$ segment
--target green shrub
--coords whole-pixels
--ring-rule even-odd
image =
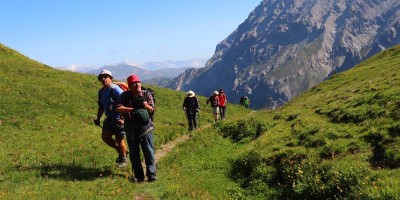
[[[262,158],[258,153],[254,151],[250,151],[250,152],[245,153],[240,156],[235,160],[232,160],[231,163],[230,177],[237,182],[240,183],[241,187],[246,188],[249,186],[254,177],[253,176],[258,166],[262,165]]]
[[[396,168],[400,167],[400,150],[396,148],[392,148],[387,150],[386,150],[383,155],[384,159],[385,166],[389,167],[390,168]]]
[[[388,128],[388,132],[391,137],[399,137],[400,135],[400,124],[395,124],[389,127]]]
[[[243,120],[239,120],[236,122],[225,124],[221,123],[215,126],[219,128],[219,132],[223,135],[224,138],[229,138],[234,142],[238,142],[244,140],[243,142],[255,139],[260,136],[263,132],[267,130],[267,126],[266,123],[260,121],[253,118],[249,118],[251,119]]]
[[[334,148],[332,145],[327,145],[329,146],[323,146],[319,154],[319,157],[323,159],[331,159],[335,158],[339,153],[340,155],[340,151],[339,150]]]
[[[357,153],[359,152],[361,148],[360,147],[357,143],[353,142],[351,142],[348,146],[348,147],[347,151],[352,154]]]
[[[289,150],[287,151],[278,153],[271,157],[265,159],[260,155],[253,151],[243,154],[231,163],[230,177],[241,185],[245,190],[247,194],[253,198],[274,199],[339,199],[354,198],[360,191],[359,185],[365,176],[364,172],[353,167],[336,169],[330,164],[324,165],[316,161],[308,159],[306,154],[298,153]]]

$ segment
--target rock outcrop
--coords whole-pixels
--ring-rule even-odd
[[[170,88],[183,91],[193,90],[198,94],[209,96],[212,91],[222,88],[227,94],[230,102],[238,103],[240,96],[249,96],[252,108],[274,108],[287,102],[294,97],[316,85],[333,74],[349,69],[369,57],[387,48],[400,43],[399,35],[400,29],[400,1],[395,0],[265,0],[251,12],[246,20],[232,33],[224,40],[217,45],[215,53],[207,62],[206,67],[199,69],[189,69],[173,80],[174,84],[169,86]]]

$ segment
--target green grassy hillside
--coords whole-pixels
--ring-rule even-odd
[[[23,199],[80,199],[117,197],[123,199],[130,199],[134,196],[143,194],[140,186],[128,182],[127,178],[131,172],[130,167],[122,170],[114,169],[116,152],[107,146],[101,141],[100,128],[93,125],[97,110],[97,104],[95,100],[97,92],[101,85],[95,76],[57,70],[32,60],[9,48],[0,44],[0,161],[0,198]],[[150,87],[156,91],[157,105],[157,111],[155,117],[155,141],[156,151],[162,145],[183,135],[188,134],[186,118],[181,108],[186,93],[154,87]],[[213,121],[210,109],[205,104],[206,97],[199,97],[202,110],[200,114],[200,126],[204,126]],[[249,112],[249,110],[236,106],[228,106],[232,118],[237,114]],[[160,168],[160,172],[167,170]],[[157,183],[151,185],[157,187]]]
[[[254,199],[400,199],[400,140],[400,46],[386,51],[348,71],[337,75],[299,96],[283,107],[272,111],[259,111],[250,115],[244,119],[219,124],[194,137],[193,140],[180,147],[178,151],[171,153],[161,164],[173,166],[166,177],[174,182],[168,191],[173,195],[186,198],[191,197],[207,196],[211,198]]]
[[[0,45],[0,158],[0,199],[220,199],[399,199],[400,189],[400,157],[399,153],[400,117],[400,47],[390,49],[343,73],[337,75],[299,96],[283,107],[276,110],[254,111],[228,104],[228,119],[213,125],[209,107],[205,107],[205,97],[201,97],[201,129],[193,132],[189,140],[177,146],[157,163],[159,182],[137,184],[127,181],[131,168],[119,169],[114,168],[115,152],[101,141],[99,128],[93,125],[97,107],[94,98],[100,86],[95,76],[56,70],[32,60],[4,46]],[[157,112],[155,118],[155,138],[156,148],[188,133],[184,113],[180,109],[185,93],[154,87],[157,97]]]

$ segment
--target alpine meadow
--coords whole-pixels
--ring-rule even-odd
[[[400,46],[388,49],[372,57],[347,71],[337,74],[275,110],[251,110],[232,103],[237,103],[239,99],[228,99],[227,118],[214,124],[210,106],[205,104],[207,97],[198,96],[200,103],[200,128],[189,133],[185,115],[181,108],[186,93],[147,85],[156,92],[155,136],[156,154],[161,155],[157,161],[157,182],[134,183],[128,180],[131,175],[131,164],[121,169],[115,166],[115,152],[101,141],[101,129],[93,124],[97,111],[96,94],[101,85],[96,76],[55,69],[33,60],[5,46],[0,44],[0,199],[400,199]],[[172,144],[177,144],[167,151],[164,147]]]

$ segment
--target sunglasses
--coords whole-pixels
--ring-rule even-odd
[[[98,80],[103,80],[105,77],[106,79],[110,77],[107,75],[100,75],[99,77],[98,75]]]

